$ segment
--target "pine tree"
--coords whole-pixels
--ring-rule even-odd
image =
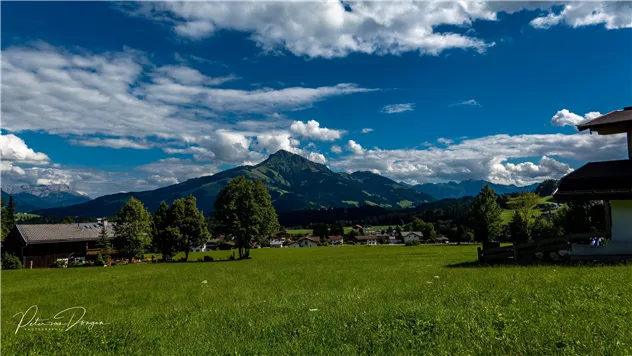
[[[106,228],[104,223],[101,229],[99,235],[99,237],[97,241],[96,246],[100,251],[109,251],[111,248],[111,242]]]
[[[7,217],[6,217],[8,225],[6,226],[9,228],[9,232],[12,229],[15,224],[15,204],[13,201],[13,195],[9,195],[9,203],[7,206]]]
[[[501,209],[497,202],[497,197],[493,189],[492,190],[487,184],[476,197],[473,203],[472,210],[470,215],[471,225],[477,240],[484,243],[496,240],[502,233]]]
[[[516,210],[513,215],[511,220],[509,224],[509,233],[513,241],[518,243],[525,242],[529,241],[530,237],[529,224],[528,219],[526,219],[524,215],[517,210]]]

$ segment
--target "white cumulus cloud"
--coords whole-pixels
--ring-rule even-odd
[[[319,121],[311,120],[306,123],[299,121],[294,121],[290,127],[290,131],[295,134],[304,138],[317,140],[324,141],[333,141],[341,138],[345,131],[343,130],[338,130],[320,127]]]
[[[364,151],[364,150],[361,145],[356,142],[353,140],[349,140],[347,144],[347,149],[356,155],[361,155]]]

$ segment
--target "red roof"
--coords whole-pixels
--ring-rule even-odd
[[[343,238],[343,236],[337,235],[333,236],[329,236],[328,238],[331,240],[342,240]]]

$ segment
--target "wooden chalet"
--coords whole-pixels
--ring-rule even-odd
[[[628,159],[624,160],[597,162],[591,162],[574,171],[561,179],[557,189],[553,194],[555,199],[565,201],[578,201],[603,200],[606,211],[606,237],[611,237],[604,246],[597,246],[582,244],[571,244],[571,259],[632,259],[632,107],[627,107],[622,110],[617,110],[577,126],[580,131],[589,130],[600,135],[627,134],[627,141]]]
[[[17,224],[15,229],[7,236],[3,244],[5,250],[13,253],[21,259],[24,268],[48,268],[58,259],[70,258],[85,259],[95,250],[99,236],[104,224],[109,237],[113,239],[113,232],[112,225],[108,225],[106,220],[100,223],[52,224]]]

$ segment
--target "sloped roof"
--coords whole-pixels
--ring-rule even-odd
[[[98,240],[102,227],[96,223],[79,223],[77,224],[36,224],[32,225],[26,224],[20,224],[16,225],[18,231],[27,244],[55,243],[62,242],[87,241],[94,241]],[[106,227],[109,237],[112,238],[114,234],[112,225],[108,224]]]
[[[402,237],[405,237],[411,235],[415,235],[419,237],[423,237],[423,233],[419,231],[412,231],[408,232],[402,232]]]
[[[561,179],[557,189],[554,193],[554,198],[564,200],[623,200],[632,199],[632,159],[625,160],[598,162],[592,162],[587,164],[567,175]]]
[[[343,236],[337,235],[333,236],[329,236],[328,238],[331,240],[342,240],[343,238]]]
[[[581,131],[588,129],[592,131],[596,131],[600,134],[611,134],[625,132],[632,126],[632,107],[627,107],[622,110],[617,110],[576,126]],[[600,130],[608,130],[606,131],[600,132]]]

